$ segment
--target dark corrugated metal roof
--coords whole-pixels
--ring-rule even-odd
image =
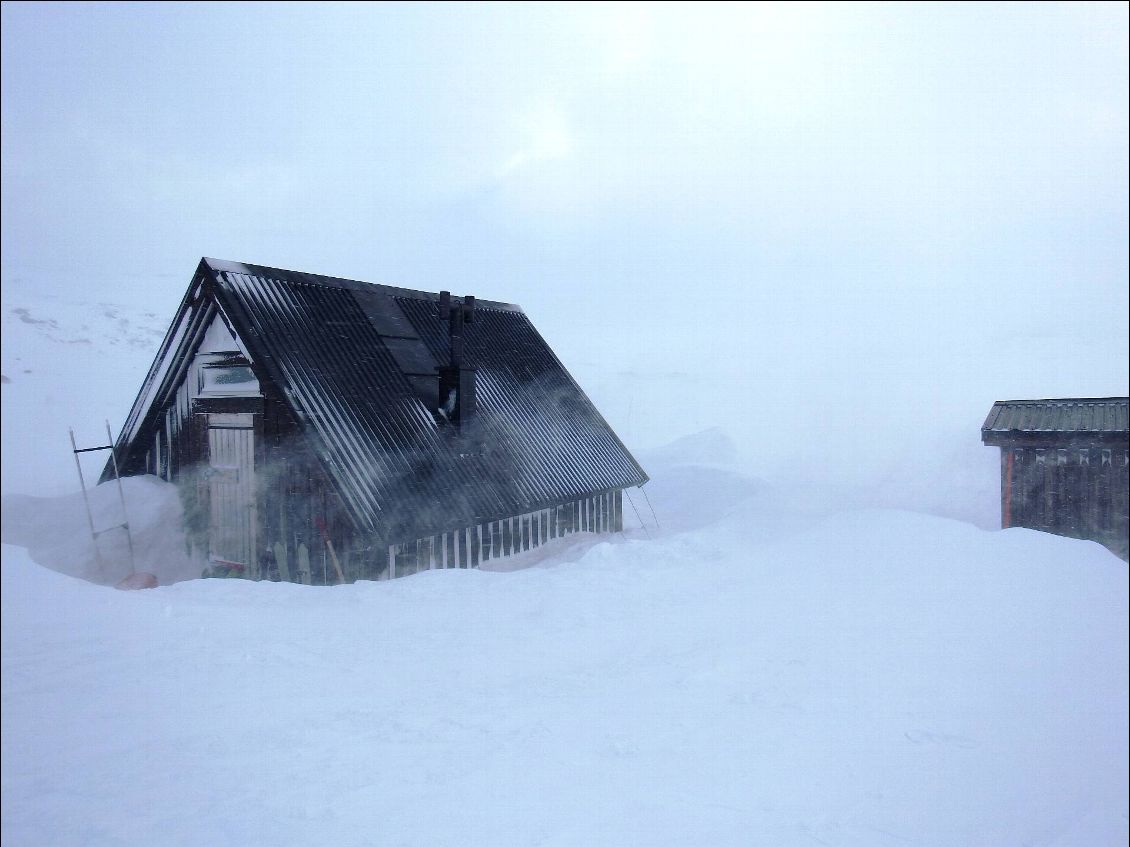
[[[982,427],[982,438],[987,443],[996,443],[1001,440],[1041,437],[1091,437],[1109,439],[1128,436],[1128,406],[1130,398],[1114,397],[1110,398],[1075,398],[1002,401],[995,402]]]
[[[331,478],[360,526],[394,537],[405,533],[437,531],[522,512],[592,493],[645,483],[646,475],[517,306],[477,299],[474,322],[467,330],[466,365],[477,368],[477,414],[465,433],[436,421],[437,380],[434,368],[447,360],[446,322],[440,318],[437,294],[262,267],[204,259],[218,302],[247,346],[254,366],[280,389],[313,441]]]

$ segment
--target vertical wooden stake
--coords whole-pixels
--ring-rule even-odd
[[[117,461],[115,445],[108,419],[105,423],[110,454],[121,505],[130,558],[131,574],[136,573],[134,549],[132,542],[132,534],[130,529],[127,509]],[[72,444],[73,442],[73,431],[72,433]]]
[[[89,501],[79,458],[78,451],[73,432],[73,428],[69,428],[69,433],[78,474],[87,518],[95,554],[96,561],[101,575],[105,578],[105,572],[97,541],[97,534],[94,527]]]

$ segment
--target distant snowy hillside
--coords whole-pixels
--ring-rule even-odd
[[[0,471],[3,492],[56,496],[79,489],[67,429],[73,427],[81,447],[106,443],[104,420],[109,418],[116,436],[164,334],[172,312],[166,315],[105,301],[71,302],[51,295],[27,283],[5,281],[1,325],[0,368],[3,378],[3,461]],[[104,452],[86,460],[92,472],[107,458]]]

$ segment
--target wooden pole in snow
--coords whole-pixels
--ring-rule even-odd
[[[134,549],[133,545],[125,499],[118,466],[114,441],[108,419],[105,423],[108,438],[107,442],[109,448],[123,514],[124,527],[126,531],[127,541],[130,556],[131,574],[136,572]]]
[[[68,428],[78,474],[87,518],[97,563],[100,572],[105,578],[105,572],[97,541],[97,534],[95,529],[78,453],[79,453],[72,428]]]

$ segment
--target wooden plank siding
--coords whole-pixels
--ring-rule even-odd
[[[1110,546],[1125,545],[1128,531],[1127,524],[1130,451],[1113,447],[1072,446],[1062,448],[1040,447],[1001,447],[1001,506],[1003,527],[1026,527],[1078,538],[1095,540]]]
[[[581,532],[606,533],[622,531],[622,490],[614,490],[533,512],[485,522],[448,533],[389,545],[387,551],[387,566],[378,578],[385,579],[396,578],[431,569],[458,568],[475,568],[484,563],[509,558]]]

